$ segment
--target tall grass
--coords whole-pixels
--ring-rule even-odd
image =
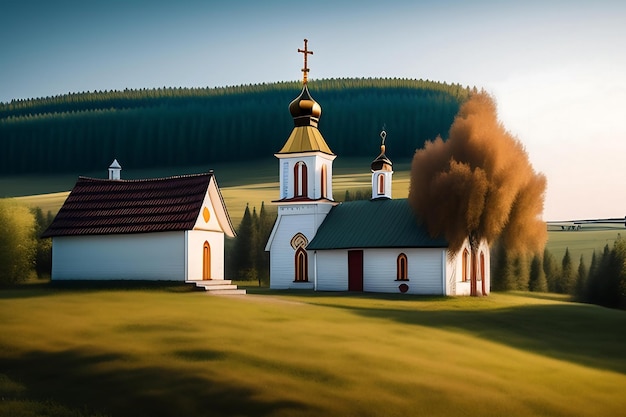
[[[626,361],[624,357],[626,313],[521,294],[496,294],[484,299],[275,292],[250,288],[252,295],[240,297],[217,297],[198,292],[132,289],[86,290],[31,288],[0,292],[0,370],[5,382],[0,379],[0,415],[7,400],[43,404],[47,401],[66,409],[111,416],[236,415],[281,416],[405,416],[409,415],[520,416],[535,415],[568,416],[621,415],[626,406]]]

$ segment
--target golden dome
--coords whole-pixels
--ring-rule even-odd
[[[300,95],[289,104],[289,110],[294,120],[294,126],[310,126],[317,127],[322,110],[320,105],[311,97],[306,84],[305,84]]]

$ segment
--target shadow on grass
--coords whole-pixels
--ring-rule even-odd
[[[221,380],[218,376],[208,373],[200,375],[194,372],[160,367],[132,368],[132,358],[115,354],[90,354],[76,349],[59,353],[41,352],[32,352],[16,359],[0,358],[0,369],[13,380],[23,385],[29,400],[46,401],[52,397],[57,404],[86,411],[85,415],[95,413],[120,417],[200,416],[267,415],[279,412],[290,414],[303,409],[305,405],[292,401],[264,401],[251,386],[241,386]],[[195,360],[218,360],[220,356],[194,351],[177,353]]]
[[[13,285],[14,286],[0,287],[0,299],[12,299],[44,297],[70,291],[100,291],[104,290],[119,291],[133,291],[144,290],[159,291],[177,293],[184,293],[202,291],[195,284],[176,281],[145,281],[127,280],[93,281],[69,280],[67,281],[39,281]]]
[[[392,320],[403,324],[423,326],[454,331],[468,334],[515,348],[582,365],[626,374],[626,331],[626,312],[590,305],[571,303],[562,304],[528,305],[494,309],[465,309],[426,311],[388,308],[367,308],[359,306],[344,306],[333,304],[334,308],[345,308],[365,317]]]

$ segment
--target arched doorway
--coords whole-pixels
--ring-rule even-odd
[[[202,280],[211,280],[211,253],[210,244],[205,240],[203,247],[203,261]]]

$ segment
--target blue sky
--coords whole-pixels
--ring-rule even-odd
[[[626,215],[626,192],[620,191],[626,176],[626,53],[626,2],[612,1],[508,1],[343,1],[298,2],[278,0],[260,2],[234,1],[217,3],[212,1],[64,1],[46,2],[22,0],[3,5],[0,21],[0,101],[86,91],[132,88],[225,86],[300,79],[303,58],[296,51],[306,37],[314,54],[310,59],[310,78],[369,77],[400,77],[435,80],[484,88],[496,98],[502,123],[524,143],[535,168],[549,177],[544,219],[553,220],[593,217],[621,217]]]

